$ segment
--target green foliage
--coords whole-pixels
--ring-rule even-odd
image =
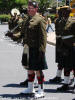
[[[45,13],[43,12],[47,10],[47,8],[52,8],[57,7],[57,0],[37,0],[35,1],[39,2],[39,8],[42,13]],[[65,0],[62,0],[62,2],[60,2],[59,1],[58,6],[63,5],[65,4]]]
[[[9,20],[10,16],[11,15],[3,14],[1,16],[0,14],[0,18],[8,18]]]
[[[0,15],[0,21],[8,21],[10,19],[10,15],[9,15],[4,14]]]
[[[49,6],[50,2],[49,0],[39,0],[39,10],[40,10],[43,14],[45,10],[46,11]],[[38,1],[38,0],[37,0],[37,1]]]
[[[48,17],[50,17],[53,23],[54,19],[55,21],[56,15],[57,14],[49,14]]]
[[[23,5],[28,3],[28,0],[15,0],[15,2],[19,4],[23,4]]]
[[[24,5],[27,5],[28,0],[0,0],[0,10],[2,13],[5,12],[4,10],[6,10],[6,12],[8,12],[9,13],[11,9],[16,8],[21,8],[23,4]]]
[[[24,4],[25,8],[26,6],[27,8],[28,0],[0,0],[0,11],[4,11],[5,8],[6,10],[6,12],[10,12],[11,9],[16,7],[17,8],[21,8]],[[35,1],[39,2],[39,8],[42,13],[44,13],[45,10],[47,10],[47,8],[51,7],[55,7],[57,4],[57,0],[37,0]],[[65,2],[65,0],[62,0],[62,4],[66,3]]]

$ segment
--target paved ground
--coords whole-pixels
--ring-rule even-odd
[[[51,32],[47,34],[47,42],[48,44],[53,45],[55,46],[56,44],[56,37],[55,32]]]
[[[20,87],[19,84],[20,82],[25,80],[26,78],[26,70],[24,70],[21,64],[21,54],[22,56],[23,47],[20,45],[14,44],[10,39],[6,39],[5,40],[4,35],[3,31],[4,32],[7,30],[8,26],[6,25],[0,25],[0,100],[36,100],[32,98],[28,98],[24,96],[19,95],[20,92],[25,89],[24,87]],[[47,62],[48,66],[48,70],[44,71],[45,75],[45,79],[46,81],[44,85],[45,91],[45,98],[41,99],[38,100],[75,100],[75,94],[74,94],[71,92],[62,93],[60,92],[56,92],[56,88],[61,86],[61,84],[52,84],[48,82],[48,80],[54,77],[56,73],[57,64],[55,62],[55,46],[54,46],[47,44],[46,55]],[[63,74],[62,77],[63,79]]]

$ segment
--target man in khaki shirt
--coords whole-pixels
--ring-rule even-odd
[[[44,95],[43,86],[44,78],[44,74],[42,70],[43,70],[47,69],[47,65],[45,56],[46,46],[47,37],[46,30],[46,22],[43,17],[40,16],[38,12],[37,14],[38,7],[38,3],[35,1],[30,1],[28,4],[28,10],[27,8],[28,13],[23,23],[20,36],[17,38],[21,38],[23,39],[23,43],[24,47],[22,58],[22,65],[23,65],[26,70],[27,68],[28,76],[28,88],[21,92],[23,94],[34,94],[38,97],[43,97]],[[34,85],[34,81],[35,75],[37,75],[38,85],[39,85],[38,88],[38,92],[35,92]]]

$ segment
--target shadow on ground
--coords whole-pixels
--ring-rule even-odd
[[[23,100],[21,99],[26,100],[33,100],[34,96],[35,95],[30,95],[18,94],[2,94],[1,93],[0,98],[4,98],[12,100],[10,99],[20,99]]]
[[[55,82],[45,81],[44,84],[47,85],[51,84],[55,85],[59,84],[57,85],[62,85],[64,83],[60,82],[61,83]],[[62,81],[64,80],[63,78]]]
[[[2,87],[9,87],[18,88],[22,88],[26,87],[27,89],[27,86],[22,85],[24,86],[21,85],[20,87],[20,84],[10,83],[12,84],[7,84]],[[47,85],[53,84],[54,85],[61,85],[63,83],[52,83],[48,81],[45,81],[44,84]],[[34,85],[35,88],[38,88],[38,86]]]
[[[13,84],[7,84],[2,87],[12,87],[16,88],[16,87],[20,88],[24,87],[23,88],[28,86],[20,86],[20,84],[16,84],[12,83]]]
[[[74,92],[67,90],[69,91],[58,91],[55,89],[44,89],[44,92],[47,93],[72,93]]]

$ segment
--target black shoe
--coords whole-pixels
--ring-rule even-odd
[[[64,91],[64,92],[70,89],[69,85],[67,84],[62,85],[61,87],[57,88],[57,91]]]
[[[24,80],[26,81],[20,83],[20,86],[28,87],[28,79]]]
[[[75,93],[75,84],[72,88],[74,95]]]
[[[49,82],[54,83],[60,83],[62,81],[61,77],[57,77],[57,76],[54,78],[49,80]]]
[[[70,79],[70,81],[69,85],[72,85],[74,81],[74,79]]]

